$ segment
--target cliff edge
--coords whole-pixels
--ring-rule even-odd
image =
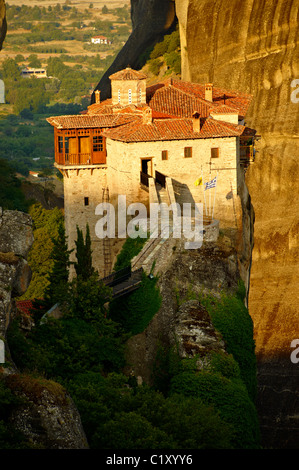
[[[253,94],[253,102],[246,119],[247,125],[254,127],[261,136],[254,163],[246,173],[246,181],[255,212],[254,244],[250,282],[249,301],[249,311],[254,323],[256,349],[259,365],[259,406],[265,445],[281,447],[298,447],[298,396],[295,384],[298,380],[298,365],[290,362],[291,341],[299,337],[297,277],[299,273],[298,257],[299,253],[298,221],[299,211],[298,195],[299,183],[298,144],[299,105],[293,81],[299,77],[298,61],[299,47],[298,1],[290,0],[273,2],[269,0],[252,0],[245,2],[238,0],[218,0],[212,1],[176,0],[176,12],[179,20],[182,56],[182,79],[194,82],[208,82]]]

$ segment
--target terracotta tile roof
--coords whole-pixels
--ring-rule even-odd
[[[211,109],[210,114],[238,114],[238,110],[234,108],[224,105],[218,105],[220,106],[216,106]]]
[[[142,119],[114,129],[104,130],[103,135],[112,139],[125,142],[146,142],[153,141],[176,140],[214,138],[239,136],[243,134],[246,128],[244,126],[225,123],[221,121],[217,121],[211,118],[202,120],[202,127],[199,133],[193,131],[193,123],[192,119],[157,119],[153,120],[152,124],[143,124]]]
[[[186,82],[174,79],[169,79],[147,88],[147,101],[153,107],[157,101],[163,100],[163,95],[165,95],[164,106],[172,106],[172,103],[168,103],[168,94],[167,90],[169,87],[179,91],[199,101],[194,101],[194,105],[198,102],[206,104],[202,108],[201,115],[206,118],[210,109],[215,109],[216,107],[225,105],[234,109],[238,112],[241,117],[245,116],[252,100],[252,95],[247,94],[235,91],[225,90],[225,89],[213,86],[213,102],[205,101],[205,85]],[[190,99],[185,98],[186,101],[190,101]]]
[[[126,68],[109,76],[110,81],[111,80],[135,80],[146,79],[147,77],[144,73],[134,70],[129,67]]]
[[[178,117],[191,117],[195,111],[199,112],[202,117],[208,117],[211,106],[206,102],[200,98],[195,97],[170,85],[162,87],[156,89],[154,93],[148,95],[148,105],[156,111],[161,112]]]
[[[59,116],[47,118],[47,120],[50,124],[58,129],[91,128],[108,128],[122,125],[130,122],[135,119],[135,115],[126,113],[122,115],[118,114],[86,114],[63,116]]]

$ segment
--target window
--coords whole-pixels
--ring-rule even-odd
[[[130,88],[128,91],[128,101],[130,105],[132,102],[132,91]]]
[[[118,93],[118,103],[120,103],[121,99],[121,93],[119,88]]]
[[[94,136],[93,139],[93,151],[96,152],[102,152],[103,150],[103,137],[101,136]]]
[[[184,157],[187,158],[191,158],[192,156],[192,147],[185,147],[184,150]]]
[[[87,206],[89,205],[89,197],[84,197],[84,205]]]
[[[219,156],[219,148],[211,148],[211,158],[218,158]]]
[[[162,160],[168,160],[168,151],[167,150],[163,150],[162,153]]]
[[[63,153],[63,136],[58,136],[58,151],[59,153]]]
[[[67,137],[65,137],[65,153],[67,153],[68,155],[69,151],[69,138]]]

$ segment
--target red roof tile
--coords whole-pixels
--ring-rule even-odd
[[[47,118],[47,120],[50,124],[58,129],[91,128],[108,128],[122,125],[132,121],[137,118],[132,114],[92,114],[94,115],[89,114],[81,115],[60,116]]]
[[[129,67],[126,68],[109,76],[110,81],[111,80],[135,80],[146,79],[147,77],[144,73],[134,70]]]
[[[200,133],[193,131],[193,123],[192,119],[156,119],[150,124],[143,124],[142,119],[114,129],[105,130],[102,134],[111,139],[126,142],[141,142],[175,140],[214,138],[239,136],[243,134],[246,128],[240,125],[228,124],[221,121],[217,121],[211,118],[204,119]]]

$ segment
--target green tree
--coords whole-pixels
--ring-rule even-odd
[[[94,273],[94,269],[92,265],[92,253],[91,246],[90,231],[87,223],[86,228],[85,243],[84,240],[83,233],[77,225],[77,241],[75,242],[76,246],[76,255],[77,261],[75,264],[75,268],[77,276],[82,278],[82,280],[86,280],[90,278]]]
[[[62,304],[68,299],[68,294],[69,268],[71,264],[70,259],[70,255],[73,250],[68,250],[67,240],[63,223],[61,221],[58,227],[58,234],[57,238],[52,238],[53,247],[51,255],[53,266],[48,278],[49,284],[45,291],[45,301],[49,307],[57,303]]]
[[[30,54],[28,58],[29,64],[28,62],[29,67],[38,68],[42,65],[40,60],[36,54]]]

